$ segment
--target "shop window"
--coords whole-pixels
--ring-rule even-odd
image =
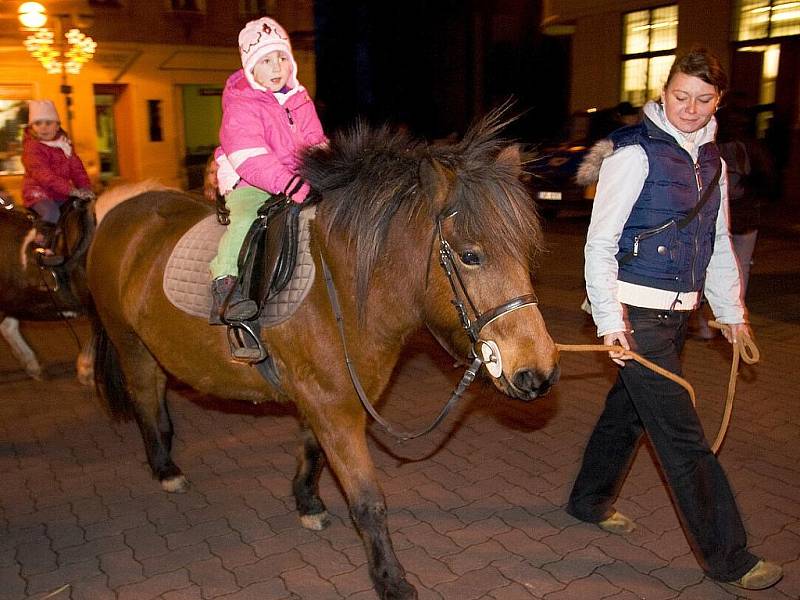
[[[795,0],[738,0],[738,22],[736,40],[744,41],[800,34],[800,3]]]
[[[22,153],[22,141],[24,129],[27,123],[28,113],[28,100],[33,97],[33,91],[30,85],[6,85],[0,85],[0,175],[18,175],[23,173],[21,157]]]
[[[621,89],[621,100],[629,102],[636,106],[641,106],[648,100],[658,96],[674,59],[677,44],[678,10],[677,4],[632,12],[624,14],[623,33],[623,47]]]

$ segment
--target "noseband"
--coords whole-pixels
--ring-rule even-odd
[[[366,411],[390,434],[403,442],[425,435],[437,427],[454,406],[474,379],[482,364],[493,377],[498,378],[502,375],[502,366],[499,348],[494,341],[481,339],[480,334],[484,327],[503,316],[526,306],[534,306],[538,304],[537,296],[532,293],[518,296],[483,313],[477,309],[468,292],[457,266],[452,248],[445,238],[442,231],[442,221],[455,215],[454,210],[446,214],[438,215],[436,223],[436,235],[439,241],[439,262],[447,277],[453,292],[453,298],[451,302],[457,310],[463,328],[472,343],[470,354],[471,362],[450,398],[433,421],[425,428],[414,433],[398,431],[379,414],[366,395],[348,351],[347,342],[344,329],[344,320],[334,283],[328,266],[321,251],[319,255],[330,303],[335,316],[342,344],[345,363],[355,390]],[[473,316],[471,320],[467,309],[468,304]]]

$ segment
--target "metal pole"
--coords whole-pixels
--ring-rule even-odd
[[[73,139],[72,128],[72,100],[71,96],[72,88],[68,83],[68,76],[66,68],[66,60],[68,45],[64,33],[63,20],[69,15],[63,14],[58,14],[56,20],[56,35],[59,41],[62,67],[61,72],[61,81],[60,92],[64,95],[66,114],[66,128],[69,138]]]

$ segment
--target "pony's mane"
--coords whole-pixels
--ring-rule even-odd
[[[469,238],[490,242],[491,246],[521,261],[530,262],[542,246],[541,227],[533,201],[519,179],[519,164],[498,159],[502,151],[512,145],[498,135],[507,124],[502,110],[491,113],[471,128],[460,142],[445,146],[433,146],[387,127],[374,128],[362,123],[335,135],[328,147],[311,149],[303,158],[301,174],[322,197],[325,210],[329,215],[329,232],[338,231],[355,247],[357,259],[357,295],[360,304],[366,297],[370,277],[384,246],[391,224],[396,217],[410,222],[417,214],[430,215],[431,228],[440,208],[435,207],[429,194],[421,193],[420,168],[423,162],[432,160],[442,166],[452,178],[453,188],[443,212],[455,212],[455,227],[459,233]]]
[[[113,187],[103,192],[96,200],[94,210],[97,223],[98,225],[106,214],[112,209],[123,202],[149,191],[162,191],[175,190],[153,179],[148,179],[140,182],[123,184]]]

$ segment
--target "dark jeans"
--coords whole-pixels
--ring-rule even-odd
[[[588,442],[582,465],[570,496],[567,512],[580,520],[597,523],[613,514],[613,505],[630,467],[643,432],[647,434],[658,460],[688,540],[703,569],[709,577],[721,581],[735,581],[752,568],[758,559],[747,551],[746,534],[726,476],[716,457],[711,451],[688,393],[679,385],[630,360],[619,372],[618,378],[608,395],[605,408]],[[627,307],[633,342],[632,350],[674,373],[681,375],[680,355],[685,341],[689,312],[664,311]]]

